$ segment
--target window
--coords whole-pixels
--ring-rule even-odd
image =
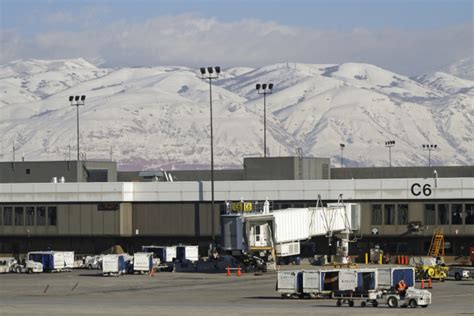
[[[435,204],[425,204],[424,215],[424,224],[427,225],[434,225],[436,224],[435,209]]]
[[[408,223],[408,204],[399,204],[397,205],[398,209],[398,225],[407,225]]]
[[[3,225],[3,216],[2,207],[0,207],[0,226]]]
[[[30,174],[30,169],[28,169],[30,168],[26,169],[26,174]]]
[[[382,206],[379,204],[374,204],[373,206],[372,204],[371,220],[371,224],[374,225],[381,225],[382,223]]]
[[[3,212],[3,224],[6,226],[10,226],[12,225],[13,211],[12,207],[4,207]]]
[[[461,225],[462,223],[462,204],[451,204],[451,224],[454,225]]]
[[[28,226],[33,226],[34,224],[35,210],[33,206],[27,206],[26,208],[25,221],[26,219],[25,225]]]
[[[384,224],[387,225],[394,225],[395,223],[395,205],[393,204],[385,204],[384,207]]]
[[[470,224],[470,225],[474,224],[474,204],[466,204],[465,207],[466,216],[465,219],[465,224]]]
[[[57,208],[55,207],[48,207],[48,225],[52,226],[56,226],[57,222]]]
[[[24,224],[24,208],[22,207],[15,207],[15,209],[14,222],[15,226],[23,226]]]
[[[37,214],[36,221],[36,225],[40,226],[44,226],[46,223],[46,208],[42,206],[36,208],[36,216]]]
[[[438,224],[441,225],[448,225],[449,223],[449,205],[447,204],[438,204]]]

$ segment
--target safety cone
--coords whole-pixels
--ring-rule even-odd
[[[241,269],[239,265],[237,271],[237,276],[239,276],[240,278],[241,274]]]
[[[405,264],[408,265],[409,265],[409,259],[408,254],[405,259]]]
[[[424,289],[425,287],[424,277],[421,281],[421,289]]]
[[[428,280],[428,288],[431,289],[432,289],[432,281],[431,276]]]
[[[399,254],[397,257],[397,264],[400,264],[401,263]]]
[[[227,271],[227,276],[231,276],[231,273],[230,268],[228,265],[226,269]]]
[[[404,256],[401,256],[401,263],[399,264],[404,265]]]

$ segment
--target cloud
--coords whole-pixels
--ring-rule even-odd
[[[83,57],[88,59],[105,60],[107,66],[115,67],[126,66],[179,65],[196,66],[218,64],[224,67],[241,66],[260,66],[278,62],[332,63],[355,62],[368,62],[398,72],[410,75],[436,70],[454,61],[473,54],[473,24],[468,24],[443,29],[421,30],[390,29],[374,30],[358,28],[347,31],[341,31],[292,27],[269,21],[246,19],[230,22],[224,22],[214,18],[206,18],[191,14],[174,16],[162,16],[139,23],[113,23],[100,27],[96,25],[73,32],[47,32],[30,39],[21,37],[10,30],[2,31],[2,51],[0,62],[7,63],[13,56],[17,58],[42,58],[46,59]],[[100,10],[88,12],[92,19]]]

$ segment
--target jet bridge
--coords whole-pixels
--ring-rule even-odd
[[[337,203],[324,207],[294,208],[269,211],[267,206],[262,213],[242,213],[221,215],[222,227],[223,248],[228,251],[245,253],[252,252],[276,250],[276,254],[280,257],[300,255],[300,241],[308,240],[316,236],[326,236],[331,237],[335,234],[342,233],[346,238],[351,231],[360,230],[360,205],[352,203]],[[342,244],[347,248],[348,244]]]

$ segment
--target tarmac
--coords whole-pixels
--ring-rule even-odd
[[[98,270],[85,270],[79,269],[71,272],[31,274],[16,274],[12,273],[0,275],[0,315],[181,315],[219,315],[223,316],[238,315],[339,315],[343,314],[360,315],[437,315],[474,315],[474,280],[434,282],[432,291],[432,304],[427,308],[401,308],[391,309],[382,304],[377,307],[336,307],[336,300],[302,299],[282,299],[275,289],[277,274],[270,272],[262,274],[244,273],[239,278],[235,273],[231,276],[221,273],[188,273],[166,272],[156,273],[154,277],[146,275],[123,275],[119,277],[103,277]]]

